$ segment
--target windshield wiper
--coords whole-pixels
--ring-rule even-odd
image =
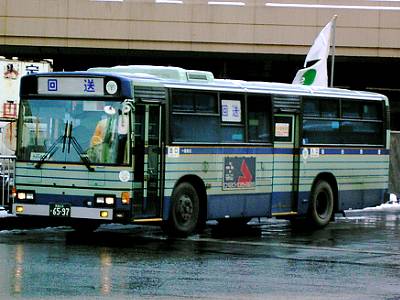
[[[72,122],[71,125],[69,129],[69,133],[68,150],[69,153],[70,149],[71,141],[73,147],[78,154],[80,158],[90,172],[95,170],[91,165],[91,163],[87,155],[78,142],[72,135]]]
[[[57,139],[50,147],[35,165],[36,168],[40,168],[44,162],[47,158],[50,159],[54,154],[57,150],[57,147],[60,142],[63,141],[63,147],[62,152],[64,152],[65,148],[65,144],[67,135],[68,127],[68,123],[65,123],[65,128],[64,135],[58,137]]]
[[[77,141],[72,135],[72,122],[65,123],[65,128],[64,135],[59,137],[51,146],[35,165],[36,168],[40,168],[46,159],[50,159],[54,154],[57,150],[57,146],[62,140],[63,145],[62,148],[62,152],[64,152],[67,144],[67,151],[69,154],[70,150],[71,142],[73,147],[78,154],[80,158],[89,171],[94,171],[95,169],[91,166],[91,162],[80,145]],[[68,144],[66,143],[68,138]]]

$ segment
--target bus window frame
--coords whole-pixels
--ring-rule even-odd
[[[347,98],[339,96],[335,97],[317,96],[311,96],[307,95],[301,97],[301,116],[299,132],[300,136],[300,144],[302,147],[323,146],[348,147],[382,148],[385,148],[387,143],[387,136],[386,132],[388,128],[388,120],[387,114],[389,113],[384,99],[369,99],[350,97],[352,98]],[[304,143],[304,119],[312,120],[331,121],[335,121],[339,122],[339,135],[342,135],[340,124],[344,121],[350,121],[368,123],[378,123],[382,124],[382,130],[379,136],[383,139],[381,144],[365,144],[357,143],[359,144],[343,143]],[[366,102],[379,103],[381,108],[381,119],[377,120],[365,119],[356,119],[344,118],[342,112],[342,101],[358,101],[364,103]],[[306,98],[319,100],[326,99],[333,99],[339,103],[339,107],[338,118],[309,117],[305,117],[304,112],[304,101]]]
[[[173,145],[211,145],[234,146],[257,146],[264,147],[273,145],[273,127],[274,117],[272,95],[271,93],[254,93],[240,92],[225,90],[210,90],[190,89],[186,87],[175,87],[171,88],[168,88],[166,108],[167,114],[166,112],[167,130],[166,128],[167,143]],[[174,140],[172,127],[173,119],[173,115],[190,115],[213,116],[218,116],[219,124],[221,128],[225,126],[236,127],[242,127],[244,132],[244,141],[240,142],[225,142],[221,141],[217,142],[204,142],[182,141],[178,141]],[[178,111],[173,112],[173,91],[177,91],[183,92],[208,92],[217,94],[218,108],[218,115],[207,113],[199,113],[191,112],[193,113]],[[269,132],[269,141],[263,142],[249,142],[248,111],[248,96],[264,97],[267,102],[268,111],[266,113],[267,117],[269,116],[268,124],[270,128],[266,128]],[[223,122],[221,114],[221,100],[236,100],[234,99],[230,99],[220,96],[222,95],[240,95],[241,99],[242,115],[242,119],[240,123],[230,122]]]

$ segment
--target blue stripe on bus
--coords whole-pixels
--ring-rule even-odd
[[[388,155],[390,151],[386,149],[379,149],[359,148],[319,148],[320,150],[320,154],[323,155],[380,155]]]
[[[302,153],[303,149],[309,149],[314,148],[319,150],[320,155],[388,155],[390,151],[387,149],[356,148],[345,148],[341,147],[335,148],[306,147],[298,148],[288,148],[256,147],[252,148],[246,147],[193,147],[177,146],[179,149],[179,154],[182,155],[212,155],[216,155],[243,154],[241,155],[250,154],[295,154]],[[166,154],[168,154],[168,149],[166,149]]]
[[[231,147],[227,148],[221,147],[180,147],[179,151],[180,155],[191,155],[196,154],[194,155],[205,154],[212,154],[216,155],[221,154],[273,154],[274,149],[269,147],[267,148],[257,148],[235,147]],[[168,153],[167,151],[166,154]]]
[[[335,160],[337,161],[331,160],[322,160],[324,161],[310,159],[308,161],[307,159],[307,164],[379,164],[388,163],[389,161],[386,162],[382,160],[380,161],[367,161],[356,159],[358,160],[340,160],[342,161]]]

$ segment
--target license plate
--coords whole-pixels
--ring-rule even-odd
[[[69,204],[63,204],[53,203],[49,205],[49,215],[53,217],[70,217],[71,215],[71,205]]]

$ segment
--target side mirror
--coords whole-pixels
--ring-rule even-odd
[[[118,134],[121,135],[127,135],[129,130],[129,114],[131,110],[131,108],[129,105],[125,104],[124,104],[122,108],[122,110],[119,116],[118,117]]]

